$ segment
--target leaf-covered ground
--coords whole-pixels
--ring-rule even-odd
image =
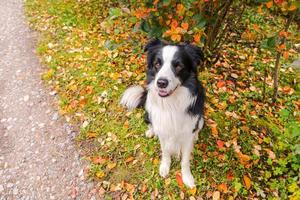
[[[169,177],[163,180],[158,173],[160,150],[157,138],[148,139],[144,135],[146,128],[143,118],[143,110],[128,112],[118,105],[121,94],[129,84],[144,84],[145,58],[142,48],[148,40],[145,33],[141,32],[129,8],[110,1],[83,0],[71,1],[26,0],[26,11],[31,27],[41,33],[38,49],[42,62],[48,67],[48,71],[43,75],[43,79],[59,94],[60,112],[67,120],[81,128],[77,143],[86,153],[85,159],[90,160],[90,167],[85,171],[91,178],[102,183],[99,193],[107,199],[119,197],[141,199],[155,198],[166,199],[188,198],[193,199],[235,199],[251,198],[266,199],[299,199],[300,126],[299,121],[299,73],[288,64],[299,56],[299,45],[292,45],[289,51],[289,59],[281,60],[282,64],[280,80],[279,97],[276,103],[271,103],[272,85],[272,72],[274,65],[275,53],[254,46],[248,41],[254,38],[252,31],[258,29],[256,25],[267,34],[281,30],[284,24],[284,19],[280,17],[271,17],[266,13],[258,13],[250,9],[243,18],[243,26],[248,28],[240,39],[233,35],[231,42],[222,47],[222,57],[215,65],[207,67],[198,75],[206,89],[207,98],[205,119],[206,125],[200,134],[200,138],[195,146],[191,163],[193,173],[198,186],[193,189],[184,188],[181,181],[179,161],[174,160]],[[294,23],[290,29],[291,34],[290,43],[295,44],[300,35]],[[265,100],[263,98],[264,76],[266,72]]]

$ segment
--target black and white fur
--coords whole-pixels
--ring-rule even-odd
[[[148,66],[147,71],[147,85],[146,89],[140,86],[133,86],[127,89],[123,95],[120,103],[130,109],[143,106],[145,107],[146,111],[145,121],[149,124],[149,128],[146,132],[146,137],[151,137],[156,134],[160,141],[162,153],[160,168],[159,172],[162,177],[166,177],[169,173],[172,155],[181,155],[181,169],[183,182],[189,187],[195,187],[194,179],[190,169],[190,156],[193,149],[193,143],[198,137],[198,133],[202,128],[204,123],[203,116],[205,93],[203,88],[197,77],[197,67],[203,59],[203,54],[200,48],[190,44],[176,45],[169,45],[157,39],[148,43],[145,48],[148,53],[147,62]]]

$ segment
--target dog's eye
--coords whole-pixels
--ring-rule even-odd
[[[183,69],[183,65],[179,64],[176,64],[175,66],[176,72],[178,72],[182,70]]]
[[[156,62],[155,64],[155,68],[159,69],[161,65],[159,62]]]

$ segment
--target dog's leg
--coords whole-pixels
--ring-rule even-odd
[[[184,143],[182,146],[182,154],[181,167],[182,177],[184,184],[191,188],[195,186],[194,179],[192,174],[190,170],[190,157],[193,147],[193,138],[192,138],[188,140],[184,142]]]
[[[164,143],[161,139],[160,144],[161,142],[162,157],[159,171],[161,176],[165,178],[168,174],[170,169],[171,161],[171,156],[170,154],[166,148]]]
[[[146,137],[150,138],[154,136],[155,134],[153,130],[151,124],[150,126],[149,124],[148,129],[145,133]]]

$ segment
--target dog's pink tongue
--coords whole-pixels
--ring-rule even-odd
[[[159,93],[160,96],[163,97],[168,96],[168,93],[166,91],[160,90]]]

